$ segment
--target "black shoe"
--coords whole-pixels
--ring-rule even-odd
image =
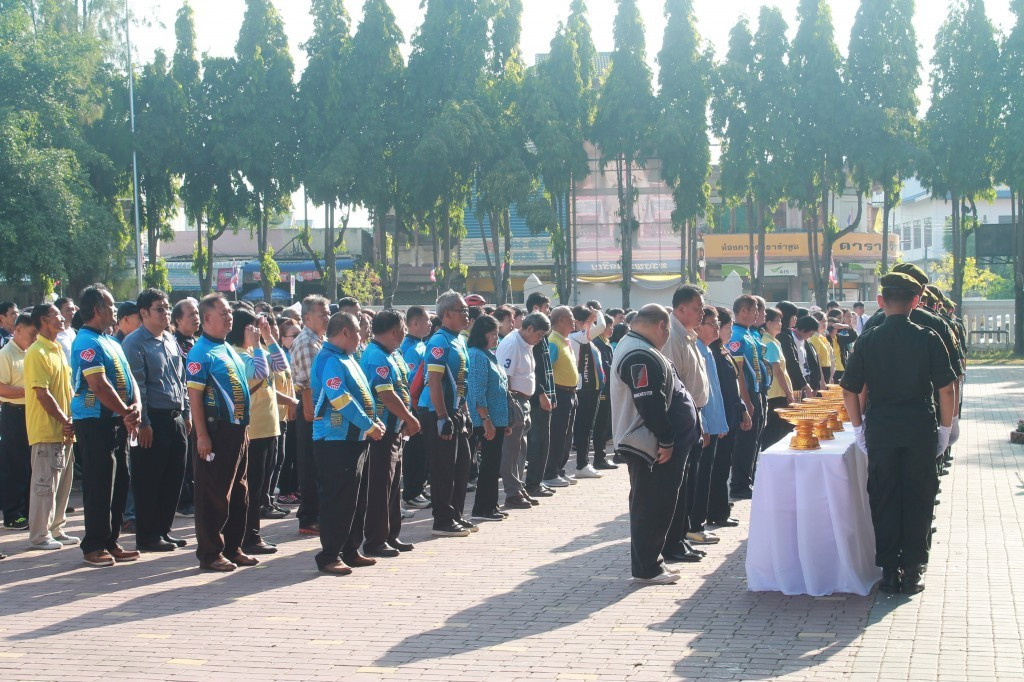
[[[939,476],[945,476],[949,474],[951,469],[947,468],[942,468],[940,472],[939,471]]]
[[[615,470],[619,468],[618,465],[609,462],[605,460],[594,461],[593,467],[598,470]]]
[[[531,509],[533,505],[525,498],[521,495],[516,495],[505,498],[505,507],[511,509]]]
[[[880,591],[888,593],[898,593],[900,590],[900,572],[898,568],[883,568],[883,576],[879,586]]]
[[[450,537],[465,537],[470,535],[470,530],[459,523],[453,522],[434,524],[431,534],[435,536]]]
[[[399,550],[391,546],[387,542],[381,545],[372,547],[368,546],[364,546],[363,555],[371,557],[391,558],[396,557],[400,554]]]
[[[269,520],[285,518],[289,513],[271,506],[265,506],[260,509],[260,518]]]
[[[497,507],[496,506],[493,510],[492,508],[492,513],[497,514],[507,519],[510,515],[506,512]]]
[[[673,550],[663,552],[664,559],[668,562],[697,562],[701,561],[703,557],[695,552],[689,551],[684,548],[678,548]]]
[[[531,496],[523,489],[521,492],[522,497],[533,506],[539,506],[539,501],[535,499]]]
[[[244,546],[242,549],[244,554],[250,555],[273,554],[279,550],[275,544],[263,541],[260,544]]]
[[[150,542],[136,542],[136,549],[140,552],[168,552],[177,549],[177,545],[162,539],[158,539]]]
[[[460,518],[457,523],[472,533],[475,533],[479,531],[479,528],[476,524],[469,520],[464,518]]]
[[[900,591],[904,594],[917,594],[925,589],[923,573],[918,566],[910,569],[905,569],[900,587]]]
[[[934,505],[937,506],[941,504],[941,500],[937,498],[934,501]]]
[[[477,489],[477,481],[470,481],[467,485],[467,492],[475,492]]]
[[[488,512],[473,512],[470,516],[478,522],[492,522],[503,521],[506,517],[505,515],[494,511]],[[463,519],[460,523],[464,526],[466,522]]]
[[[177,516],[187,518],[193,518],[195,515],[195,511],[194,506],[190,504],[186,504],[181,506],[176,513]]]
[[[685,549],[685,550],[696,554],[702,557],[706,556],[706,551],[694,548],[688,540],[684,539],[680,542]]]
[[[400,552],[408,552],[414,550],[414,545],[411,543],[402,542],[399,538],[393,538],[388,541],[388,545],[394,548]]]
[[[534,498],[553,497],[555,493],[543,486],[537,485],[539,486],[531,486],[526,488],[526,491],[529,496]]]
[[[9,530],[24,530],[28,528],[28,521],[24,516],[20,516],[10,521],[6,521],[3,523],[3,527]]]
[[[719,520],[710,520],[706,523],[719,527],[737,527],[739,524],[739,520],[730,517],[725,519]]]
[[[183,539],[173,537],[169,535],[163,535],[162,538],[165,542],[168,542],[173,544],[180,548],[187,546],[188,542]]]

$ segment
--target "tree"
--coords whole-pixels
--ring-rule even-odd
[[[800,23],[791,47],[789,63],[795,88],[794,111],[794,137],[791,181],[788,186],[790,198],[809,215],[808,246],[816,301],[823,308],[827,302],[831,254],[834,243],[857,227],[863,211],[863,193],[858,193],[858,211],[856,219],[848,226],[840,228],[830,208],[830,196],[845,191],[846,173],[844,152],[847,147],[849,99],[841,76],[842,58],[835,43],[831,12],[826,0],[801,0],[798,9]]]
[[[786,63],[789,45],[786,35],[787,25],[777,8],[761,7],[758,29],[753,41],[754,58],[751,70],[752,84],[749,98],[750,112],[757,112],[752,118],[749,132],[752,168],[751,185],[752,212],[748,201],[748,217],[756,220],[758,240],[756,251],[760,255],[751,273],[752,291],[760,295],[764,276],[766,235],[773,214],[786,195],[786,180],[792,161],[792,148],[796,142],[793,135],[794,101],[795,94],[791,74]],[[755,223],[750,219],[751,230]]]
[[[714,130],[721,141],[720,171],[718,192],[727,208],[734,209],[742,202],[746,202],[748,213],[749,265],[752,290],[755,290],[755,252],[752,227],[753,222],[752,185],[755,163],[752,131],[756,118],[753,106],[757,81],[754,71],[755,56],[752,36],[747,20],[742,17],[730,31],[729,44],[725,62],[718,67],[712,105],[712,122]]]
[[[696,220],[705,215],[710,204],[710,186],[711,158],[707,111],[711,88],[712,56],[710,50],[703,48],[696,24],[692,0],[666,0],[667,21],[662,49],[658,56],[660,89],[658,97],[659,117],[657,128],[657,151],[662,167],[662,177],[672,190],[674,199],[673,226],[682,233],[685,255],[681,260],[681,279],[685,264],[689,263],[689,281],[695,281]]]
[[[339,279],[339,286],[343,296],[350,296],[365,304],[375,304],[383,299],[383,290],[381,284],[381,278],[374,268],[369,263],[363,263],[360,267],[343,270]]]
[[[999,84],[993,74],[999,73],[999,52],[994,28],[987,16],[982,0],[957,0],[937,35],[931,75],[931,105],[925,120],[926,155],[921,173],[925,184],[935,196],[948,196],[952,205],[952,248],[954,268],[950,295],[958,305],[962,302],[967,239],[977,224],[976,199],[993,187],[992,169],[995,164],[995,134],[1001,110],[998,95]],[[967,210],[973,215],[965,219]]]
[[[964,294],[982,297],[987,297],[994,288],[999,287],[1004,279],[987,268],[978,268],[975,257],[966,257],[964,261],[962,286]],[[955,268],[953,254],[947,252],[940,263],[933,268],[934,282],[937,287],[943,290],[951,290],[955,276]]]
[[[614,50],[609,71],[600,93],[592,134],[594,141],[601,150],[603,168],[614,162],[619,200],[620,236],[622,251],[622,305],[628,307],[630,303],[633,239],[639,224],[635,216],[635,203],[637,196],[633,175],[634,169],[644,167],[651,145],[651,129],[654,122],[655,100],[652,90],[652,73],[647,63],[643,23],[635,0],[618,0],[618,11],[614,25]]]
[[[1003,43],[1000,59],[1003,67],[1001,101],[1003,109],[1002,125],[998,128],[996,148],[999,154],[998,180],[1008,185],[1011,191],[1011,214],[1015,227],[1015,257],[1013,291],[1015,302],[1015,354],[1024,356],[1024,231],[1021,226],[1024,222],[1024,104],[1021,100],[1021,95],[1024,91],[1024,0],[1013,0],[1010,7],[1017,19],[1014,27]]]
[[[883,198],[882,237],[882,272],[888,271],[888,239],[891,210],[898,204],[903,178],[909,174],[916,156],[918,99],[915,92],[921,83],[917,39],[913,24],[914,0],[862,0],[852,30],[846,76],[856,121],[851,130],[850,154],[856,183],[862,191],[870,191],[873,183],[881,186]]]
[[[237,89],[227,103],[226,119],[229,124],[231,151],[230,157],[238,161],[238,168],[246,184],[240,188],[251,205],[251,228],[256,234],[264,299],[270,301],[273,287],[280,279],[280,271],[274,259],[269,237],[269,218],[289,206],[291,193],[296,189],[296,157],[295,94],[293,82],[294,67],[281,19],[270,0],[246,0],[246,9],[236,46],[235,82]]]
[[[350,30],[351,22],[342,0],[313,0],[310,11],[314,19],[313,34],[303,46],[308,55],[308,64],[300,79],[297,98],[300,170],[306,193],[316,206],[325,206],[325,229],[323,282],[328,297],[333,300],[337,294],[336,252],[343,245],[344,227],[340,236],[335,236],[335,208],[350,204],[358,171],[355,152],[351,142],[357,139],[351,124],[351,109],[360,103],[349,88],[354,85],[348,75],[348,64],[351,47]],[[314,262],[319,259],[314,252]]]

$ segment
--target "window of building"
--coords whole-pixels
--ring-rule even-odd
[[[932,248],[933,244],[933,226],[931,218],[925,218],[923,222],[924,226],[924,248]]]
[[[913,244],[912,248],[917,249],[921,248],[922,244],[922,220],[914,220],[913,223]]]
[[[903,223],[899,231],[900,237],[900,246],[901,250],[906,251],[911,248],[911,223],[908,221]]]

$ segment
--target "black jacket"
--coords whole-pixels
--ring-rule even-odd
[[[786,363],[786,369],[790,379],[794,393],[798,392],[806,386],[807,382],[803,375],[795,340],[790,329],[782,329],[776,339],[781,347]]]

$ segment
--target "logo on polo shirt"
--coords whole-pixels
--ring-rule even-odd
[[[739,352],[743,345],[738,341],[731,341],[727,346],[730,351],[734,353]]]
[[[201,364],[198,362],[190,362],[187,366],[187,370],[190,375],[194,375],[198,374],[201,369]]]
[[[440,359],[444,354],[444,349],[440,347],[435,347],[431,352],[432,357],[435,359]]]
[[[409,371],[414,373],[416,370],[416,365],[413,363],[408,363],[408,367]]]
[[[327,387],[333,390],[339,389],[341,385],[341,381],[339,377],[334,377],[329,379],[326,383]]]
[[[94,349],[86,349],[80,353],[80,358],[86,362],[90,362],[94,359],[96,355]]]
[[[386,379],[388,378],[390,373],[387,367],[381,366],[376,369],[376,372],[381,378]]]

